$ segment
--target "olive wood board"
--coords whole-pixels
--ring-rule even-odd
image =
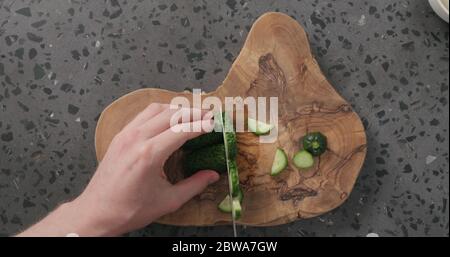
[[[344,100],[327,80],[311,52],[307,36],[304,30],[293,18],[281,13],[266,13],[256,20],[250,31],[243,47],[222,84],[214,91],[201,96],[216,96],[222,100],[226,97],[246,96],[263,97],[278,97],[279,110],[278,137],[275,143],[261,144],[257,136],[251,133],[237,133],[238,152],[237,161],[241,186],[244,194],[242,216],[236,223],[254,226],[269,226],[282,224],[323,214],[341,205],[348,197],[351,192],[366,156],[366,136],[362,122],[349,103]],[[107,107],[100,116],[96,130],[95,141],[97,159],[101,161],[115,135],[142,110],[151,103],[169,103],[175,96],[185,96],[192,100],[192,94],[188,92],[175,92],[153,88],[147,88],[132,92],[120,98]],[[220,181],[210,186],[202,193],[191,200],[175,212],[161,218],[157,221],[163,224],[201,226],[229,224],[231,220],[231,215],[219,211],[217,205],[227,194],[228,188],[226,175],[222,175]],[[299,139],[310,131],[319,131],[326,135],[328,140],[328,150],[317,159],[314,167],[308,170],[299,170],[293,165],[292,157],[300,149]],[[173,154],[163,168],[172,182],[182,179],[182,165],[183,151],[179,150]],[[271,176],[270,171],[277,147],[284,148],[289,158],[288,168],[277,176]]]

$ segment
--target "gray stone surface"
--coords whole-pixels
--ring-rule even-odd
[[[313,50],[324,72],[335,87],[353,106],[363,119],[368,135],[368,153],[366,162],[350,198],[339,208],[320,217],[269,228],[241,228],[241,235],[264,236],[364,236],[371,232],[384,236],[449,235],[449,110],[449,26],[434,15],[426,1],[405,0],[293,1],[258,0],[196,1],[122,1],[52,0],[46,1],[0,0],[0,234],[10,235],[24,229],[51,210],[59,203],[78,195],[96,169],[93,140],[98,115],[108,104],[122,95],[142,87],[158,87],[180,91],[187,87],[200,87],[209,92],[220,84],[238,53],[254,20],[266,11],[281,11],[293,16],[308,32]],[[231,235],[231,227],[186,228],[153,224],[130,235],[189,236],[212,236]]]

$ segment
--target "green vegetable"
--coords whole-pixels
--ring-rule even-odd
[[[243,194],[241,189],[239,188],[240,189],[236,192],[236,196],[232,197],[233,200],[234,201],[230,201],[230,195],[228,195],[222,200],[218,206],[218,209],[223,212],[227,213],[231,213],[232,212],[232,208],[231,206],[232,202],[233,202],[234,206],[236,219],[239,219],[241,215],[241,204],[243,200]]]
[[[227,167],[225,155],[225,148],[223,144],[219,144],[215,145],[209,146],[192,152],[186,155],[184,162],[184,167],[185,175],[189,176],[200,170],[204,170],[209,169],[214,170],[220,173],[227,173]]]
[[[312,154],[305,150],[303,150],[295,154],[293,159],[295,166],[302,169],[306,169],[311,168],[314,164],[314,159]]]
[[[222,128],[225,133],[225,139],[227,142],[228,154],[228,158],[231,160],[236,158],[237,152],[237,147],[236,134],[234,130],[233,123],[233,121],[232,121],[227,113],[223,112],[221,117],[217,117],[217,115],[216,114],[215,121],[219,121],[219,124],[222,124]]]
[[[241,201],[240,203],[239,199],[233,199],[232,203],[233,205],[233,206],[232,212],[233,218],[237,220],[238,219],[241,217],[242,208],[241,205]]]
[[[208,133],[207,133],[186,142],[182,147],[183,150],[191,151],[203,148],[212,145],[219,144],[223,143],[223,134],[219,132],[213,132],[215,131]]]
[[[271,170],[271,175],[274,176],[279,174],[280,173],[287,167],[288,163],[288,158],[286,154],[283,149],[278,148],[276,151],[274,159]]]
[[[230,212],[234,210],[233,215],[237,220],[241,215],[241,203],[243,196],[239,183],[239,176],[236,162],[237,148],[236,134],[233,128],[233,120],[224,112],[215,114],[215,131],[203,135],[187,142],[183,145],[183,149],[191,152],[185,156],[184,165],[185,176],[189,176],[200,170],[210,169],[215,170],[220,173],[227,173],[227,164],[226,155],[228,155],[229,181],[230,192],[232,196],[232,200],[228,195],[217,207],[224,212]],[[225,148],[224,140],[227,143]]]
[[[239,199],[240,202],[242,203],[244,195],[243,194],[242,190],[239,188],[239,190],[237,191],[235,196],[233,197]]]
[[[223,212],[230,213],[232,209],[231,210],[231,205],[230,196],[228,195],[219,203],[218,208],[220,210]]]
[[[212,145],[219,144],[223,144],[224,137],[222,131],[225,127],[226,131],[225,136],[226,136],[229,148],[229,153],[230,159],[236,158],[237,150],[236,139],[236,135],[233,129],[233,125],[231,120],[228,115],[223,112],[221,118],[217,113],[215,116],[215,131],[208,133],[187,141],[182,147],[183,150],[192,151],[206,147]]]
[[[251,118],[248,118],[248,129],[252,132],[257,135],[263,135],[268,133],[275,127],[273,124],[269,124],[261,122]]]
[[[211,133],[204,134],[192,139],[187,141],[182,147],[183,150],[192,151],[203,148],[207,146],[218,144],[223,144],[224,137],[223,136],[222,130],[224,126],[223,125],[223,121],[224,121],[226,117],[225,113],[222,114],[222,117],[219,116],[220,113],[216,113],[214,117],[215,119],[215,124],[214,131],[210,132]],[[229,140],[232,141],[233,139],[231,134]],[[231,142],[232,145],[235,145],[235,143]]]
[[[327,147],[327,140],[326,136],[319,132],[312,132],[304,136],[302,140],[303,148],[314,156],[318,156],[322,154],[326,151]]]
[[[234,160],[230,160],[229,163],[229,180],[231,191],[232,196],[234,197],[238,196],[239,192],[240,192],[239,177],[236,161]]]
[[[236,218],[234,219],[239,219],[241,216],[242,209],[241,204],[242,199],[241,201],[238,197],[236,197],[231,200],[229,195],[227,195],[221,202],[218,206],[218,209],[223,212],[228,213],[232,213],[230,212],[234,211],[233,216]],[[232,207],[233,204],[233,209]]]

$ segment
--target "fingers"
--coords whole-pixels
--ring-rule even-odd
[[[153,138],[151,140],[153,144],[159,146],[159,156],[164,162],[167,158],[167,157],[182,146],[187,140],[192,139],[201,135],[208,132],[212,131],[214,127],[214,123],[212,119],[203,120],[195,121],[190,123],[186,123],[178,124],[164,131],[164,132]],[[193,128],[200,128],[196,130]]]
[[[158,135],[173,126],[180,123],[180,121],[183,123],[200,120],[202,119],[205,112],[204,110],[193,108],[167,108],[162,112],[158,114],[140,126],[139,128],[142,133],[143,138],[147,139]]]
[[[138,156],[140,164],[144,170],[153,170],[149,167],[153,165],[157,167],[164,164],[171,154],[181,147],[187,140],[194,138],[204,133],[212,131],[214,128],[214,122],[211,118],[207,120],[201,120],[189,123],[182,123],[166,130],[162,133],[150,139],[144,140],[129,151],[136,151],[136,156]],[[187,131],[191,131],[193,127],[200,127],[200,131],[196,132],[183,132],[183,127]]]
[[[153,103],[149,105],[132,120],[127,126],[128,128],[137,127],[143,124],[154,117],[158,114],[165,110],[169,108],[169,106],[170,105],[166,104]]]
[[[199,171],[187,179],[183,180],[172,186],[171,190],[174,204],[174,208],[175,210],[180,207],[185,203],[195,196],[199,194],[205,190],[207,186],[219,180],[219,175],[217,172],[210,170],[202,170],[204,171]]]

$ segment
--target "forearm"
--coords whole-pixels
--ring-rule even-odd
[[[207,170],[201,171],[190,177],[171,185],[164,174],[164,162],[188,140],[210,131],[214,128],[214,122],[211,115],[189,115],[193,117],[200,116],[201,120],[194,120],[189,123],[182,123],[183,126],[194,127],[201,125],[203,131],[180,133],[171,129],[172,116],[180,112],[192,114],[196,112],[201,114],[203,110],[195,109],[171,109],[169,105],[151,104],[121,131],[112,141],[97,170],[82,194],[73,201],[63,204],[38,223],[17,236],[66,236],[72,233],[82,236],[117,236],[133,230],[141,228],[149,224],[158,218],[174,211],[196,195],[202,192],[206,187],[219,179],[219,175],[215,171]],[[173,126],[182,127],[181,123]]]

